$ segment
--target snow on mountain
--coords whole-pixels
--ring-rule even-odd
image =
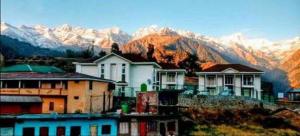
[[[282,41],[278,41],[274,42],[266,39],[251,39],[241,33],[237,33],[219,38],[211,37],[184,30],[178,30],[167,27],[159,27],[155,25],[138,29],[137,31],[130,35],[123,31],[119,28],[115,27],[99,30],[77,27],[66,24],[52,28],[40,25],[32,26],[24,26],[16,27],[1,21],[1,34],[38,46],[42,47],[55,49],[61,47],[87,47],[93,45],[100,48],[109,48],[113,42],[117,42],[119,45],[123,45],[146,36],[155,34],[159,35],[180,36],[188,38],[201,44],[216,50],[232,58],[239,57],[241,58],[248,57],[246,61],[253,61],[253,63],[258,64],[261,59],[265,59],[260,63],[265,63],[265,61],[269,61],[271,63],[275,63],[272,61],[282,61],[287,56],[300,48],[300,36],[293,39]]]
[[[27,26],[23,25],[19,27],[16,27],[3,22],[1,22],[1,35],[5,35],[19,40],[25,42],[27,42],[33,45],[47,48],[51,48],[55,49],[61,47],[72,47],[70,48],[77,47],[87,47],[93,45],[100,48],[109,48],[112,43],[116,42],[122,45],[128,42],[132,37],[126,33],[115,27],[101,30],[87,29],[79,27],[74,27],[67,24],[53,28],[49,28],[41,25],[31,26]]]

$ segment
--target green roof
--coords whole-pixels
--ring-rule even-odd
[[[21,72],[28,72],[45,73],[61,73],[65,72],[61,69],[53,66],[47,66],[35,65],[21,64],[17,64],[19,65],[15,65],[6,67],[0,67],[0,72],[4,73]]]

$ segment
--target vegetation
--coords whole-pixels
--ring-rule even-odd
[[[117,43],[113,43],[111,47],[111,53],[120,54],[118,55],[122,54],[122,53],[119,48],[119,45]]]
[[[218,135],[225,136],[299,136],[300,134],[300,133],[295,130],[290,129],[272,128],[265,128],[261,126],[257,125],[241,124],[243,125],[230,125],[226,124],[216,125],[208,125],[203,124],[195,126],[195,131],[189,134],[191,135],[200,136],[220,136]]]
[[[207,109],[209,108],[198,109],[190,108],[183,112],[184,116],[188,118],[181,123],[182,130],[181,134],[184,135],[219,136],[263,136],[267,135],[274,136],[300,136],[300,119],[299,121],[300,115],[291,111],[287,110],[277,111],[279,112],[273,112],[269,110],[264,109],[263,107],[256,106],[249,109],[230,110],[222,109]]]

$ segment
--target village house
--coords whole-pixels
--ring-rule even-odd
[[[174,66],[173,67],[163,64],[159,64],[155,62],[149,61],[139,55],[131,54],[124,54],[120,55],[113,53],[111,53],[91,63],[83,63],[73,62],[76,66],[76,72],[86,74],[92,76],[108,79],[112,80],[116,82],[116,91],[115,95],[123,95],[131,97],[136,95],[136,91],[141,91],[140,86],[146,83],[148,91],[158,91],[166,89],[183,89],[185,73],[185,70]]]
[[[19,136],[88,136],[117,136],[118,132],[118,123],[119,115],[111,114],[52,114],[26,114],[22,115],[4,115],[0,116],[0,122],[2,122],[0,125],[0,135],[3,136],[14,136],[12,135]]]
[[[90,76],[78,73],[66,73],[58,68],[50,66],[36,66],[23,64],[25,65],[17,65],[1,68],[1,74],[0,83],[1,89],[0,93],[1,105],[0,114],[40,113],[50,113],[54,112],[59,113],[97,113],[104,112],[111,109],[113,104],[112,90],[114,89],[113,81],[97,77]]]
[[[199,94],[206,95],[230,95],[241,96],[259,99],[260,101],[262,92],[261,85],[261,75],[265,72],[250,67],[239,64],[217,64],[198,72],[195,73],[198,75],[198,80],[199,84],[198,88]]]

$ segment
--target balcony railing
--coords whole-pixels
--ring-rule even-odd
[[[1,88],[0,93],[0,94],[15,95],[63,95],[63,96],[68,94],[68,92],[67,91],[60,88],[53,89],[45,88]]]

